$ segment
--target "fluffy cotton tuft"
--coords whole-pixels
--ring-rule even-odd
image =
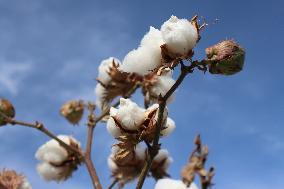
[[[160,76],[157,76],[157,80],[153,86],[153,87],[150,88],[150,94],[153,96],[159,97],[160,93],[163,97],[166,94],[175,83],[175,81],[172,77],[172,71],[169,70]]]
[[[192,49],[193,49],[197,42],[198,38],[198,34],[197,30],[193,24],[187,20],[185,19],[179,19],[175,16],[170,16],[172,17],[161,26],[161,31],[163,39],[167,45],[168,49],[172,52],[181,55],[185,55]]]
[[[133,72],[137,73],[141,75],[144,75],[148,73],[152,70],[160,66],[162,62],[161,63],[161,59],[162,59],[160,46],[164,44],[164,42],[161,35],[161,32],[153,27],[150,27],[150,28],[149,32],[145,35],[141,41],[140,46],[140,47],[131,51],[126,55],[120,68],[124,71],[127,72]]]
[[[31,185],[30,184],[26,178],[23,180],[23,182],[18,189],[32,189]]]
[[[161,161],[162,163],[163,161],[163,164],[161,168],[165,170],[168,169],[168,168],[173,161],[172,157],[170,157],[168,150],[164,149],[160,149],[158,153],[155,157],[153,161],[158,163],[159,165]]]
[[[113,162],[114,156],[114,154],[110,154],[107,161],[109,169],[113,172],[115,172],[118,168],[118,167],[114,161]]]
[[[69,162],[68,164],[64,163],[71,160],[72,158],[65,148],[60,145],[56,140],[53,139],[47,142],[38,149],[35,155],[35,156],[38,160],[42,161],[39,165],[38,163],[37,169],[38,173],[47,181],[55,180],[56,181],[60,181],[65,180],[69,177],[71,176],[72,172],[76,169],[77,165],[80,162]],[[63,135],[59,135],[58,138],[67,144],[77,148],[80,149],[80,144],[77,140],[70,136]]]
[[[173,132],[173,131],[176,127],[175,123],[172,119],[168,117],[167,120],[165,128],[166,126],[166,128],[162,130],[161,131],[161,135],[163,136],[167,136]]]
[[[103,60],[98,68],[98,78],[103,84],[107,84],[111,79],[111,78],[108,73],[110,68],[113,64],[113,62],[114,60],[115,64],[121,64],[119,60],[117,58],[111,57],[110,58]]]
[[[115,138],[117,138],[122,135],[122,134],[119,127],[117,127],[113,118],[111,117],[110,117],[107,122],[107,123],[106,127],[108,132]],[[118,110],[112,107],[111,106],[110,112],[110,116],[114,116],[116,115]]]
[[[120,98],[120,104],[118,109],[113,108],[111,112],[111,116],[115,117],[118,119],[125,129],[130,130],[137,130],[144,120],[145,118],[145,109],[141,108],[135,103],[133,102],[129,99]]]
[[[171,179],[167,178],[163,179],[158,180],[155,186],[155,189],[198,189],[196,185],[196,184],[193,183],[189,186],[191,187],[187,187],[182,181],[178,180]]]
[[[146,157],[146,149],[141,146],[142,145],[137,145],[135,149],[136,158],[141,159],[139,160],[144,160]]]
[[[95,88],[96,102],[95,102],[97,107],[99,107],[100,109],[104,109],[103,108],[105,105],[105,95],[107,91],[106,90],[100,83],[97,83],[96,87]]]

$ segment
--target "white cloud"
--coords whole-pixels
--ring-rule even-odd
[[[2,60],[0,60],[0,92],[2,92],[7,91],[13,95],[17,95],[19,90],[19,86],[22,82],[27,76],[31,70],[32,68],[32,64],[29,62],[9,62]]]

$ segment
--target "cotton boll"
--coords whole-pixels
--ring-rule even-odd
[[[179,19],[175,16],[170,16],[172,17],[161,26],[161,31],[163,39],[167,45],[168,49],[172,52],[181,55],[185,55],[192,49],[193,49],[197,42],[198,38],[198,34],[197,30],[194,25],[190,24],[192,23],[185,19]]]
[[[106,128],[107,126],[107,131],[115,138],[117,138],[122,135],[122,134],[119,127],[116,126],[115,122],[112,117],[110,117],[107,122]]]
[[[164,44],[164,39],[163,41],[162,35],[160,31],[161,30],[155,29],[155,28],[151,26],[149,32],[145,35],[141,41],[140,46],[142,46],[150,48],[153,50],[155,50],[161,53],[161,49],[160,46]]]
[[[160,149],[157,155],[155,156],[154,161],[159,162],[160,162],[169,157],[169,153],[168,150],[164,149]]]
[[[167,136],[173,132],[173,131],[176,127],[175,123],[172,119],[168,117],[167,120],[165,128],[166,126],[166,128],[162,130],[161,131],[161,135],[163,136]]]
[[[159,104],[155,104],[151,105],[148,109],[147,107],[146,114],[147,115],[153,111],[157,109],[157,111],[154,118],[156,122],[158,120]],[[166,120],[168,115],[168,110],[169,109],[165,108],[163,114],[163,124]]]
[[[98,68],[98,78],[103,84],[107,84],[111,79],[111,78],[108,73],[109,72],[109,68],[113,65],[113,60],[116,64],[120,64],[120,61],[117,59],[113,57],[110,57],[110,58],[103,60]]]
[[[182,181],[178,180],[171,179],[167,178],[163,179],[158,180],[155,186],[155,189],[198,189],[196,185],[193,182],[190,187],[187,187]]]
[[[26,178],[23,180],[23,182],[18,189],[32,189],[31,185],[30,184]]]
[[[37,166],[37,170],[38,172],[44,180],[49,181],[54,180],[59,182],[65,180],[65,178],[62,173],[64,172],[64,168],[60,167],[55,167],[49,164],[50,163],[42,162],[44,163],[41,163]]]
[[[170,71],[166,71],[168,72],[160,76],[157,76],[157,80],[154,85],[150,88],[150,95],[157,97],[159,97],[159,95],[165,96],[165,95],[171,88],[175,83],[175,81],[172,77],[172,72]]]
[[[111,154],[108,158],[107,162],[108,164],[109,169],[113,172],[117,170],[118,168],[117,164],[113,161],[114,155],[115,154]]]
[[[119,120],[124,127],[125,129],[132,130],[137,130],[144,120],[145,118],[145,111],[144,109],[139,107],[136,103],[133,102],[129,99],[120,98],[120,103],[119,108],[118,108],[116,113],[113,114],[116,114],[112,116],[114,116]]]
[[[100,83],[98,83],[95,88],[96,102],[95,101],[96,105],[97,106],[101,109],[103,109],[103,108],[105,105],[105,95],[107,91],[106,90]]]
[[[145,154],[146,151],[147,150],[140,145],[137,145],[135,149],[135,153],[137,158],[141,160],[144,160],[146,156],[146,152]]]

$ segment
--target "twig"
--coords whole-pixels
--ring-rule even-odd
[[[82,158],[83,156],[82,152],[75,148],[67,144],[63,141],[60,139],[46,128],[43,124],[37,121],[34,123],[30,123],[22,121],[19,121],[11,118],[7,116],[2,112],[0,110],[0,116],[4,118],[6,122],[12,125],[16,125],[33,128],[38,130],[40,131],[51,138],[55,140],[68,151],[78,155],[78,158]]]
[[[118,179],[114,179],[110,186],[109,185],[108,189],[112,189],[118,182],[119,180]]]
[[[175,83],[170,89],[163,97],[161,95],[159,98],[159,109],[157,123],[153,142],[152,146],[148,147],[148,151],[147,158],[144,165],[142,170],[137,184],[136,189],[141,189],[144,183],[146,177],[151,167],[154,158],[157,154],[159,150],[160,146],[159,141],[160,137],[160,133],[162,126],[163,115],[166,105],[168,99],[174,92],[179,86],[187,75],[188,73],[192,73],[194,68],[198,66],[198,62],[197,61],[193,62],[190,66],[185,66],[182,61],[180,62],[181,68],[181,72],[178,78]]]

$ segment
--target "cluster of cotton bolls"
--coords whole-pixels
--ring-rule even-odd
[[[138,106],[137,104],[129,99],[120,98],[120,103],[118,109],[113,107],[110,110],[110,117],[107,122],[107,129],[110,134],[115,138],[119,137],[125,133],[133,133],[133,131],[139,131],[143,129],[143,126],[146,127],[149,125],[143,125],[147,118],[147,114],[148,114],[153,111],[158,109],[158,104],[155,104],[148,108],[147,110]],[[175,128],[175,124],[173,120],[167,117],[167,111],[165,111],[163,116],[164,120],[164,127],[163,127],[161,132],[162,136],[166,136],[170,134]],[[157,111],[154,118],[156,122],[157,120],[158,115]],[[117,125],[116,119],[120,122],[120,125]]]
[[[77,159],[71,154],[55,140],[53,139],[47,142],[38,149],[35,155],[35,157],[42,162],[38,164],[37,169],[38,173],[47,181],[51,181],[53,180],[59,182],[59,181],[63,181],[70,177],[72,175],[73,171],[77,169],[77,167],[81,162]],[[59,135],[58,138],[67,144],[79,150],[80,150],[80,144],[77,140],[70,136],[63,135]]]
[[[128,182],[132,181],[137,178],[140,174],[143,168],[144,163],[146,159],[146,149],[139,145],[137,145],[134,151],[133,157],[131,157],[131,161],[125,161],[117,160],[115,157],[116,153],[119,149],[114,149],[108,158],[108,165],[113,177],[119,180],[120,183],[124,184]],[[156,179],[164,178],[164,177],[168,176],[167,171],[168,168],[172,162],[173,161],[169,154],[167,150],[163,149],[160,149],[153,161],[152,166],[150,170],[150,174]]]
[[[161,26],[160,30],[153,27],[152,26],[142,39],[138,48],[131,51],[126,55],[121,63],[118,59],[111,57],[102,61],[98,70],[98,80],[101,82],[97,84],[95,91],[96,95],[96,105],[102,109],[115,97],[121,95],[118,88],[115,89],[116,95],[106,95],[108,92],[105,86],[112,81],[113,78],[109,75],[110,67],[113,67],[113,61],[121,72],[132,74],[134,73],[145,77],[149,74],[153,73],[153,70],[161,67],[164,64],[161,49],[161,45],[166,45],[166,47],[170,53],[179,58],[186,58],[186,55],[193,49],[197,42],[199,37],[198,30],[195,25],[186,19],[179,19],[175,16],[173,16]],[[161,75],[157,74],[150,83],[151,85],[143,86],[146,82],[141,83],[145,95],[148,95],[150,101],[157,101],[158,95],[165,95],[167,91],[171,88],[175,81],[172,77],[172,70],[166,70]],[[125,82],[125,80],[121,80],[121,82]],[[115,85],[119,88],[120,85]]]
[[[198,188],[195,183],[193,183],[189,186],[186,186],[181,180],[177,180],[166,178],[162,179],[158,180],[158,181],[155,186],[155,189],[198,189]]]

